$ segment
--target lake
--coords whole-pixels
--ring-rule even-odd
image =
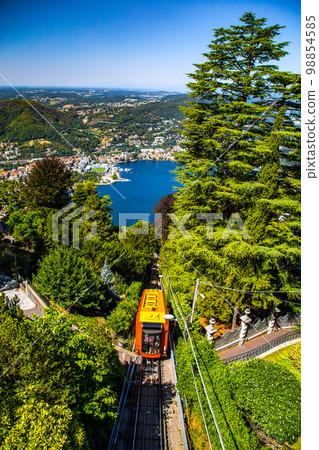
[[[175,180],[175,176],[171,171],[177,168],[177,164],[172,161],[137,161],[132,163],[116,164],[120,168],[124,168],[133,169],[129,172],[121,171],[121,177],[129,179],[131,181],[123,182],[118,182],[108,185],[98,185],[98,191],[101,196],[106,195],[110,196],[112,203],[111,207],[114,211],[113,215],[113,224],[119,225],[119,213],[135,214],[136,217],[131,216],[127,221],[127,226],[134,224],[140,219],[147,220],[152,224],[154,220],[154,214],[152,214],[152,208],[156,205],[160,198],[175,191],[174,187],[178,187],[181,185]],[[145,216],[139,216],[137,215],[145,214]]]

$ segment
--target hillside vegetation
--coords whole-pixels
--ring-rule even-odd
[[[51,107],[43,105],[37,102],[16,99],[0,102],[0,142],[9,141],[18,143],[20,145],[34,140],[43,139],[48,141],[45,146],[56,150],[63,155],[67,150],[71,155],[75,147],[84,147],[93,149],[98,143],[95,137],[89,133],[87,128],[78,116],[75,111],[65,112],[61,112]]]
[[[45,138],[55,140],[59,139],[59,135],[48,123],[52,124],[58,131],[70,133],[78,127],[81,127],[82,121],[78,119],[77,114],[72,112],[63,113],[52,108],[33,101],[28,102],[24,100],[17,99],[13,100],[7,100],[0,103],[0,140],[16,140],[21,142],[27,140]]]

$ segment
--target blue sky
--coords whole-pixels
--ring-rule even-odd
[[[266,17],[269,25],[279,24],[284,26],[279,41],[292,41],[288,49],[290,54],[279,63],[280,69],[300,73],[300,2],[293,0],[270,0],[258,2],[254,1],[172,0],[159,1],[149,0],[116,0],[64,1],[58,0],[51,2],[32,0],[1,0],[0,59],[0,73],[15,86],[52,86],[140,88],[186,92],[187,73],[194,71],[193,64],[205,60],[202,56],[213,37],[212,29],[237,24],[240,16],[245,12],[254,12],[258,17]],[[0,86],[7,83],[0,77]]]

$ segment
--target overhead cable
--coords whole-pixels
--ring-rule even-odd
[[[185,329],[189,338],[190,344],[197,368],[201,381],[205,394],[211,414],[213,418],[215,426],[216,429],[218,434],[219,440],[223,450],[226,450],[225,447],[221,433],[219,428],[218,423],[211,404],[204,379],[203,378],[199,364],[193,344],[191,336],[189,332],[188,326],[185,324],[187,323],[180,309],[171,286],[170,279],[167,277],[169,285],[173,300],[176,305],[183,320],[185,325]]]

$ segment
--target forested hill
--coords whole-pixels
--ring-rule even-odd
[[[145,124],[147,125],[152,124],[157,125],[164,120],[169,120],[174,119],[179,121],[183,119],[184,115],[180,109],[181,106],[186,106],[185,101],[189,100],[188,95],[178,95],[174,96],[165,96],[161,101],[149,102],[145,104],[141,104],[134,107],[130,106],[126,106],[119,108],[115,108],[110,104],[108,104],[108,110],[106,109],[99,114],[92,115],[91,118],[96,121],[97,118],[103,119],[106,112],[112,113],[114,118],[112,120],[120,126],[125,127],[120,130],[124,131],[126,126],[138,124]]]
[[[180,121],[184,118],[180,106],[186,106],[187,95],[168,95],[159,100],[146,100],[142,97],[132,100],[141,102],[128,106],[120,101],[115,107],[113,103],[104,102],[88,107],[86,99],[82,99],[82,106],[74,106],[68,111],[59,111],[56,106],[61,108],[61,104],[56,104],[54,108],[32,100],[13,99],[0,102],[0,142],[16,142],[20,145],[28,146],[19,148],[21,154],[28,156],[30,152],[38,156],[42,156],[44,148],[49,146],[62,155],[74,153],[74,148],[80,148],[85,151],[92,152],[101,142],[102,135],[95,131],[97,126],[101,130],[105,128],[110,139],[109,127],[103,121],[113,123],[114,132],[119,133],[137,134],[141,136],[147,133],[150,125],[157,126],[161,125],[164,131],[168,128],[163,124],[166,120],[172,121],[170,127],[178,128]],[[49,142],[34,145],[30,141],[42,139]],[[29,148],[31,144],[34,148]]]
[[[185,106],[185,101],[189,100],[189,97],[186,95],[179,95],[172,97],[173,96],[164,97],[161,102],[157,102],[139,106],[135,109],[136,119],[140,115],[150,114],[153,118],[157,117],[161,119],[175,119],[180,120],[184,119],[184,115],[179,107],[181,106]]]
[[[0,101],[0,141],[17,141],[20,143],[33,139],[39,139],[43,138],[59,142],[63,141],[60,135],[54,129],[54,128],[63,133],[69,133],[74,134],[78,128],[86,128],[75,112],[60,112],[51,107],[43,105],[34,101],[27,101],[19,99]],[[49,121],[54,127],[50,126]]]

